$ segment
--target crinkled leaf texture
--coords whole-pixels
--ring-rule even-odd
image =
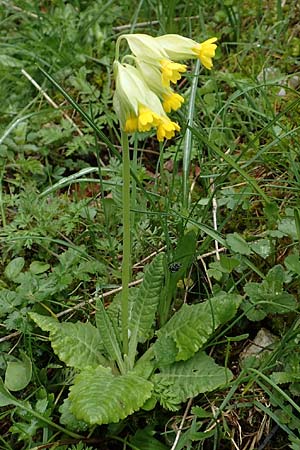
[[[143,281],[138,291],[137,296],[132,306],[130,321],[130,328],[132,336],[137,336],[138,342],[144,342],[151,337],[151,330],[154,322],[162,288],[164,277],[164,254],[160,254],[146,267]]]
[[[85,421],[81,421],[76,418],[72,413],[70,409],[70,401],[67,397],[62,404],[59,409],[60,414],[61,412],[60,422],[61,424],[66,426],[70,429],[76,431],[85,431],[88,429],[88,425]]]
[[[168,364],[172,361],[186,360],[192,357],[205,343],[216,329],[217,327],[233,318],[242,300],[241,296],[236,294],[220,293],[220,294],[202,303],[191,305],[184,304],[176,314],[170,319],[166,325],[157,332],[158,339],[154,346],[156,358],[158,362],[159,366]],[[164,354],[168,355],[167,361],[164,361]]]
[[[89,366],[95,367],[99,365],[108,365],[107,361],[104,357],[102,353],[101,337],[98,329],[89,323],[66,323],[68,322],[61,323],[53,318],[35,313],[30,313],[30,316],[43,331],[49,331],[50,333],[49,337],[53,349],[57,356],[67,365],[79,369]]]
[[[142,284],[138,287],[130,288],[129,293],[129,327],[131,340],[143,343],[154,335],[153,325],[163,285],[164,277],[164,254],[160,254],[146,267]],[[121,311],[122,293],[115,295],[113,302],[107,307],[107,312],[114,328],[121,334]]]
[[[75,377],[74,384],[70,389],[69,399],[71,411],[78,420],[83,420],[91,425],[98,424],[102,424],[115,423],[138,410],[151,395],[153,388],[153,384],[149,381],[130,372],[125,375],[118,376],[114,376],[109,368],[99,366],[95,368],[90,367],[84,370]]]
[[[214,360],[205,353],[200,351],[187,361],[181,361],[162,368],[160,373],[153,375],[152,380],[154,384],[154,390],[162,406],[173,411],[177,410],[182,402],[201,393],[213,391],[221,386],[225,386],[232,377],[231,371],[216,364]]]

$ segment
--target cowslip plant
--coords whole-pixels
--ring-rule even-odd
[[[82,422],[91,425],[117,422],[141,408],[152,409],[157,401],[164,407],[171,410],[177,410],[183,401],[200,393],[211,391],[227,383],[232,377],[230,370],[220,366],[204,352],[204,346],[218,327],[233,318],[241,302],[241,296],[222,292],[202,303],[190,305],[185,304],[168,320],[170,303],[176,283],[191,263],[191,255],[185,255],[177,273],[167,267],[165,255],[160,254],[146,267],[143,280],[138,288],[128,288],[131,276],[130,261],[131,244],[130,236],[130,165],[128,133],[155,131],[158,141],[172,138],[181,127],[167,116],[171,111],[179,109],[184,99],[169,86],[176,83],[187,69],[186,65],[176,62],[186,58],[198,58],[207,69],[211,69],[216,47],[216,38],[212,38],[200,44],[178,35],[168,35],[155,38],[145,35],[122,35],[117,42],[114,69],[116,84],[114,106],[120,122],[123,156],[123,238],[122,293],[117,295],[106,309],[100,299],[96,305],[96,327],[90,323],[60,323],[55,318],[33,313],[29,314],[39,327],[48,332],[53,350],[64,363],[76,372],[68,397],[61,407],[61,422],[71,428],[82,429]],[[177,250],[179,256],[181,248],[195,250],[196,234],[189,230]],[[119,61],[119,46],[122,39],[126,40],[132,53]],[[155,330],[156,317],[159,316],[160,329]],[[148,349],[143,353],[138,353],[141,348]]]

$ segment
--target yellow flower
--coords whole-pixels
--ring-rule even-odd
[[[198,43],[191,39],[175,34],[168,34],[161,36],[155,38],[145,34],[132,34],[130,35],[124,35],[121,37],[126,39],[131,50],[134,55],[146,61],[154,60],[159,61],[163,69],[167,71],[172,70],[168,63],[172,65],[174,61],[178,61],[184,59],[194,58],[198,57],[203,65],[208,69],[212,69],[212,59],[215,55],[217,37],[215,37],[208,39],[202,43]],[[166,79],[173,82],[177,81],[180,77],[178,72],[183,72],[186,70],[179,70],[174,68],[174,74],[166,75]],[[182,65],[181,69],[186,66]],[[179,78],[175,79],[178,75]]]
[[[181,78],[181,73],[184,73],[186,70],[186,65],[176,63],[167,59],[164,59],[160,61],[161,66],[162,78],[162,84],[167,87],[169,87],[170,83],[170,82],[175,83]]]
[[[129,115],[127,119],[126,120],[124,127],[124,131],[127,133],[134,133],[138,128],[138,118],[135,116]]]
[[[205,67],[210,70],[213,66],[212,59],[215,55],[217,45],[213,43],[216,42],[217,38],[210,38],[204,42],[196,45],[193,49],[197,55],[204,67]]]
[[[175,136],[175,131],[180,131],[180,127],[177,123],[173,122],[168,119],[165,119],[161,120],[157,128],[157,137],[158,141],[163,141],[165,137],[166,139],[170,139]]]
[[[141,124],[136,124],[134,119],[139,117],[145,111],[140,107],[144,107],[151,111],[158,116],[165,114],[160,101],[158,97],[147,85],[136,68],[128,64],[122,64],[116,61],[114,62],[114,68],[116,83],[116,87],[113,101],[114,107],[123,128],[132,129],[138,126],[145,127],[143,118]]]
[[[159,122],[160,118],[160,116],[155,113],[148,108],[142,105],[139,107],[138,124],[138,130],[142,132],[147,131],[149,131],[152,127],[156,127]]]
[[[156,93],[162,101],[165,112],[169,113],[173,110],[175,111],[179,109],[184,101],[184,99],[181,95],[174,93],[172,89],[163,85],[160,69],[158,65],[154,63],[147,63],[136,58],[135,61],[138,69],[142,77],[152,91]]]
[[[160,68],[162,83],[165,86],[169,88],[170,82],[175,83],[181,78],[181,73],[186,72],[186,65],[177,63],[170,60],[166,52],[160,44],[155,38],[145,34],[129,34],[121,36],[126,40],[132,52],[137,58],[140,61],[151,65],[155,65]]]
[[[165,52],[170,59],[177,61],[182,59],[193,58],[198,57],[205,68],[212,69],[212,59],[215,55],[215,53],[217,46],[215,43],[217,40],[216,36],[207,40],[202,43],[198,43],[193,40],[179,35],[173,34],[169,34],[154,38],[155,42],[155,46],[159,46],[163,52]]]
[[[116,80],[116,88],[113,101],[115,109],[122,127],[125,132],[130,133],[137,131],[143,132],[151,130],[153,127],[157,132],[157,137],[159,141],[173,137],[176,131],[180,129],[179,125],[171,121],[166,114],[158,97],[148,86],[144,81],[138,69],[132,66],[115,62],[114,69]]]
[[[163,94],[163,107],[166,113],[170,113],[173,109],[175,111],[179,109],[184,101],[184,98],[180,95],[176,93],[172,92],[165,94]]]

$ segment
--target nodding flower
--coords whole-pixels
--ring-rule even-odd
[[[187,66],[178,62],[183,59],[199,59],[203,66],[210,70],[213,66],[212,59],[215,55],[217,38],[211,38],[201,43],[192,40],[175,34],[166,35],[155,38],[145,34],[128,34],[120,36],[117,45],[118,50],[120,40],[125,38],[133,55],[124,56],[123,61],[130,60],[134,65],[114,61],[114,69],[116,81],[116,89],[114,97],[114,107],[119,118],[123,130],[128,133],[148,131],[155,128],[158,141],[172,138],[180,128],[178,124],[170,120],[166,114],[179,109],[184,101],[183,97],[171,89],[171,83],[175,84],[180,80],[183,73],[187,71]]]
[[[159,67],[155,63],[151,62],[147,63],[136,58],[135,59],[136,66],[145,82],[153,92],[155,92],[162,102],[163,108],[166,113],[170,113],[172,110],[175,111],[179,109],[184,101],[184,98],[179,94],[174,92],[169,86],[165,86],[161,79],[161,75]]]
[[[212,59],[215,55],[217,38],[213,37],[201,43],[198,43],[191,39],[175,34],[168,34],[161,36],[155,38],[144,34],[128,34],[121,37],[126,39],[131,50],[134,55],[146,61],[153,60],[158,61],[161,65],[166,78],[173,82],[172,78],[180,77],[180,73],[185,72],[186,66],[180,63],[178,67],[174,62],[186,59],[193,59],[198,58],[205,68],[210,69],[213,67]]]
[[[129,134],[138,131],[143,132],[155,129],[157,133],[157,139],[161,142],[164,138],[168,139],[174,136],[175,132],[180,130],[179,125],[169,119],[163,108],[160,100],[156,94],[149,88],[143,79],[138,69],[128,64],[121,64],[115,60],[114,69],[116,81],[116,88],[113,101],[115,109],[120,121],[122,129]]]

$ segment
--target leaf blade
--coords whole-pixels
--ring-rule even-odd
[[[175,313],[165,326],[157,332],[158,340],[154,345],[156,357],[159,364],[164,364],[163,357],[164,352],[163,348],[169,349],[171,341],[176,344],[176,350],[173,346],[173,352],[176,361],[186,360],[193,356],[206,342],[217,327],[231,319],[235,314],[242,300],[241,296],[234,294],[220,293],[219,295],[208,300],[202,303],[191,305],[184,304],[177,313]]]
[[[107,366],[108,362],[103,355],[103,349],[101,336],[98,329],[89,323],[77,323],[65,322],[61,323],[55,319],[35,313],[30,313],[30,316],[41,329],[50,332],[49,339],[55,354],[67,365],[79,369],[86,366],[97,367],[99,364]]]
[[[226,385],[233,375],[230,370],[216,364],[214,360],[204,352],[200,351],[187,361],[180,361],[163,368],[160,373],[154,375],[151,380],[154,382],[154,389],[159,398],[160,403],[165,407],[172,410],[178,409],[181,403],[192,397],[202,393],[213,391],[221,386]]]
[[[132,373],[127,373],[126,375],[114,376],[109,368],[99,366],[95,368],[88,367],[75,377],[74,385],[70,389],[69,398],[71,402],[71,411],[77,419],[85,421],[92,425],[101,424],[115,423],[138,410],[151,395],[153,387],[152,383]]]

